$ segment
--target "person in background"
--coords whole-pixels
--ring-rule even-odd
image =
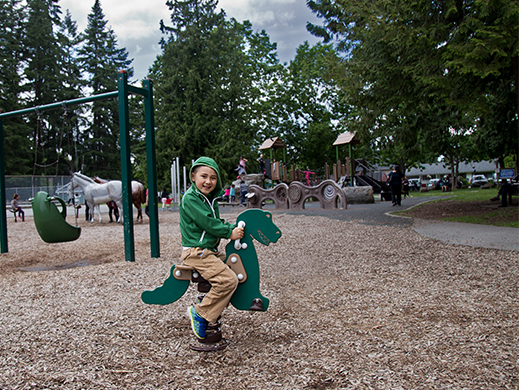
[[[401,204],[402,180],[404,176],[401,171],[399,165],[395,165],[393,171],[389,174],[387,184],[389,184],[391,189],[392,205],[395,206],[400,206]]]
[[[245,207],[246,205],[245,196],[247,195],[248,191],[247,184],[244,182],[246,181],[241,180],[240,185],[240,206]]]
[[[16,217],[16,213],[22,218],[22,222],[25,222],[25,215],[23,210],[19,204],[20,195],[16,193],[15,193],[10,203],[11,203],[12,210],[14,211],[15,218],[15,222],[17,221]]]
[[[264,174],[265,172],[265,161],[263,157],[263,154],[260,154],[260,156],[257,160],[259,165],[258,174]]]
[[[230,200],[233,204],[234,203],[236,199],[235,198],[235,186],[236,185],[232,184],[230,190]]]
[[[402,183],[403,189],[404,199],[409,196],[409,179],[408,181],[407,176],[404,176],[403,180],[402,178]]]

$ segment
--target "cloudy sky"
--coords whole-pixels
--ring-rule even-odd
[[[306,30],[306,22],[319,23],[319,19],[306,7],[306,0],[220,0],[217,8],[223,8],[228,17],[233,17],[240,22],[247,20],[251,22],[254,31],[265,30],[271,41],[277,43],[278,58],[282,62],[288,62],[294,58],[298,46],[306,40],[312,45],[320,41]],[[160,51],[159,42],[162,36],[159,29],[159,23],[162,18],[167,25],[170,19],[170,12],[165,4],[166,0],[127,0],[123,2],[114,0],[101,0],[101,5],[106,19],[118,38],[119,48],[124,47],[129,53],[129,57],[134,59],[133,64],[135,73],[133,80],[138,80],[145,77],[149,68]],[[60,4],[64,13],[69,8],[73,20],[77,22],[79,31],[84,31],[87,24],[87,17],[95,1],[61,0]]]

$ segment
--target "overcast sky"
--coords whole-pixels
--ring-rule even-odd
[[[265,30],[272,42],[276,42],[278,57],[281,62],[288,62],[294,59],[297,47],[305,41],[313,45],[320,40],[306,31],[306,22],[319,23],[319,19],[306,7],[306,0],[220,0],[217,8],[223,8],[228,17],[233,17],[240,22],[247,20],[251,22],[254,31]],[[159,42],[162,36],[158,26],[161,19],[169,26],[170,12],[165,4],[167,0],[127,0],[123,2],[114,0],[101,0],[101,6],[108,24],[114,31],[118,38],[119,48],[125,48],[129,53],[129,58],[133,58],[134,76],[133,81],[144,78],[156,57],[160,52]],[[94,4],[94,0],[83,1],[73,0],[61,0],[60,4],[64,13],[69,8],[73,20],[77,22],[79,31],[83,32],[87,24],[87,18]]]

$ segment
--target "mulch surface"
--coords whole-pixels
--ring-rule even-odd
[[[162,284],[181,252],[178,212],[160,212],[160,258],[150,258],[149,227],[146,217],[143,224],[135,225],[135,263],[125,262],[122,225],[95,222],[91,224],[81,221],[82,233],[78,241],[48,245],[40,239],[30,218],[24,223],[8,221],[9,253],[0,254],[0,304],[3,310],[0,325],[0,389],[447,389],[519,389],[519,295],[518,291],[519,253],[447,244],[420,236],[411,226],[378,228],[353,221],[273,212],[273,221],[284,234],[278,242],[267,247],[256,243],[260,266],[262,294],[270,299],[270,307],[265,313],[243,312],[230,307],[223,312],[222,331],[231,344],[223,351],[202,353],[190,350],[189,345],[195,343],[185,311],[198,295],[192,285],[180,300],[166,306],[145,305],[139,295]],[[226,220],[234,221],[241,210],[237,209],[221,213]]]

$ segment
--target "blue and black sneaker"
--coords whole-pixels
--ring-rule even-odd
[[[206,336],[206,330],[207,322],[203,317],[199,316],[194,307],[195,306],[192,306],[187,309],[187,312],[191,322],[192,329],[196,337],[200,339],[204,339]]]

